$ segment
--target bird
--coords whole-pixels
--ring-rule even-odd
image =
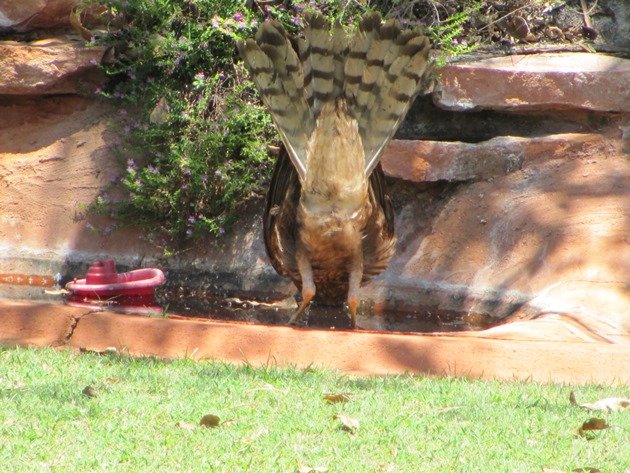
[[[270,115],[282,142],[268,192],[263,221],[265,247],[273,267],[280,275],[290,278],[301,293],[303,299],[288,323],[300,324],[311,301],[316,300],[328,305],[347,303],[350,326],[355,328],[360,286],[386,269],[395,251],[394,210],[379,160],[384,148],[392,138],[418,93],[427,84],[430,68],[429,58],[430,40],[418,30],[402,28],[398,21],[391,19],[384,21],[379,13],[367,13],[361,18],[357,27],[348,32],[338,21],[330,25],[320,13],[306,14],[301,34],[289,34],[277,19],[265,20],[253,38],[237,41],[238,51]]]

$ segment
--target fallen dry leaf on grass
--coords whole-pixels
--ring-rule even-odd
[[[178,421],[176,424],[176,426],[185,430],[189,430],[190,431],[194,430],[197,426],[191,423],[186,422],[182,421]]]
[[[591,418],[584,422],[580,428],[578,428],[578,434],[581,436],[585,436],[585,432],[597,430],[603,430],[609,428],[609,426],[605,420],[600,418]]]
[[[334,416],[333,415],[333,419],[339,421],[342,429],[346,431],[354,434],[359,427],[359,421],[348,416],[344,414],[338,414]]]
[[[592,467],[581,467],[572,470],[572,473],[600,473],[600,469]]]
[[[346,402],[350,400],[350,395],[348,394],[342,393],[340,394],[329,394],[324,396],[323,399],[328,402],[331,403],[341,403]]]
[[[199,423],[200,427],[201,426],[213,428],[218,427],[220,423],[220,419],[217,415],[207,414],[202,417]]]
[[[569,398],[571,404],[580,407],[591,410],[608,411],[614,411],[630,409],[630,399],[617,397],[613,397],[601,399],[593,403],[577,403],[574,392],[571,392]]]
[[[93,398],[97,396],[97,391],[95,387],[91,385],[87,385],[82,391],[82,394],[88,397]]]

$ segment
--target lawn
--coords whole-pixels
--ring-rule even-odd
[[[361,472],[384,471],[419,472],[521,472],[564,471],[590,467],[606,472],[630,472],[630,411],[592,412],[569,403],[572,388],[579,403],[612,396],[628,397],[630,387],[540,385],[533,383],[471,381],[454,378],[401,377],[353,378],[326,371],[241,367],[187,360],[169,361],[131,358],[119,355],[75,354],[68,351],[0,348],[0,470],[5,471],[144,471]],[[591,416],[605,419],[608,429],[576,432]],[[200,419],[208,414],[219,417],[217,427],[198,426]],[[325,395],[344,402],[327,402]]]

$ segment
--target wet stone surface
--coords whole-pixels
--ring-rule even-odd
[[[181,288],[158,289],[156,300],[164,309],[166,314],[205,318],[214,320],[235,321],[276,325],[286,325],[297,308],[297,304],[292,297],[280,301],[263,302],[241,297],[231,297],[223,298]],[[419,333],[442,332],[454,332],[485,329],[497,323],[490,317],[483,314],[459,312],[426,307],[422,307],[412,312],[398,312],[378,310],[366,304],[361,304],[357,316],[357,329],[387,332],[412,332]],[[346,308],[311,304],[301,326],[316,328],[341,329],[350,329],[350,322]]]
[[[155,305],[150,308],[138,306],[137,311],[130,307],[121,310],[115,298],[100,301],[91,305],[85,305],[81,307],[92,307],[96,310],[144,314],[160,317],[175,316],[225,321],[232,321],[279,326],[286,325],[297,308],[297,303],[293,297],[280,300],[257,300],[250,296],[219,295],[203,290],[198,290],[180,286],[167,286],[157,288],[155,296]],[[356,329],[381,332],[424,333],[473,331],[486,329],[501,323],[489,315],[480,313],[446,310],[433,307],[419,307],[415,310],[402,312],[380,309],[363,301],[359,307]],[[2,280],[0,284],[0,299],[31,301],[63,304],[69,296],[60,286],[45,287],[26,284],[10,284],[15,281]],[[326,306],[313,303],[309,308],[300,326],[304,327],[337,330],[350,329],[350,321],[346,307]]]

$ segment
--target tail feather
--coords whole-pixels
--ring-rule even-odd
[[[348,37],[341,24],[337,21],[333,27],[332,36],[332,48],[334,67],[333,87],[332,98],[338,97],[342,95],[344,86],[344,67],[349,45]]]
[[[304,36],[307,46],[305,52],[303,61],[309,63],[310,67],[310,78],[312,98],[310,101],[312,104],[312,111],[315,115],[320,111],[323,104],[332,98],[334,90],[335,64],[335,59],[333,51],[333,44],[325,18],[320,15],[309,15],[307,19],[306,27],[304,31]]]
[[[378,32],[377,28],[380,24],[381,18],[379,14],[375,13],[376,14],[366,15],[362,20],[358,30],[350,42],[348,52],[345,63],[343,79],[345,83],[344,94],[347,102],[353,110],[357,108],[358,99],[361,94],[361,86],[366,87],[370,82],[372,74],[366,74],[366,60],[368,52],[374,39]]]
[[[244,42],[238,42],[239,52],[249,70],[266,106],[269,110],[294,165],[302,178],[306,173],[306,146],[314,128],[314,117],[306,100],[303,93],[303,74],[296,54],[288,45],[285,37],[274,32],[271,25],[264,33],[260,35],[261,45],[251,39]]]
[[[357,31],[349,37],[339,23],[329,28],[324,17],[318,14],[308,15],[302,38],[290,37],[278,22],[270,21],[261,26],[254,41],[239,42],[239,51],[270,111],[300,177],[304,178],[307,171],[307,145],[323,105],[341,98],[345,100],[350,114],[357,120],[364,150],[365,172],[368,176],[377,164],[383,149],[398,128],[420,88],[427,68],[430,45],[428,39],[416,31],[402,30],[397,21],[389,20],[383,23],[378,13],[364,15]]]
[[[296,53],[291,46],[285,32],[280,23],[274,20],[263,25],[256,34],[256,42],[273,63],[274,68],[286,92],[291,99],[298,98],[302,95],[303,83],[303,75],[300,71],[301,65],[300,61]]]
[[[425,70],[428,63],[429,42],[427,38],[411,31],[401,31],[399,25],[386,22],[379,32],[379,42],[389,44],[389,49],[382,51],[372,48],[366,59],[366,67],[362,84],[367,84],[372,78],[365,75],[379,73],[378,77],[371,88],[364,85],[365,97],[358,98],[356,113],[365,153],[365,169],[367,174],[371,173],[378,161],[385,145],[389,142],[400,125],[420,88]]]

